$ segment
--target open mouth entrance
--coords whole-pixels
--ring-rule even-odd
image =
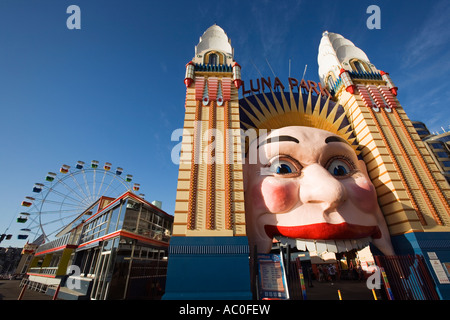
[[[270,254],[283,259],[281,266],[283,272],[279,273],[284,277],[285,281],[277,281],[286,287],[279,289],[287,291],[290,300],[344,300],[374,300],[374,292],[367,287],[366,282],[368,277],[372,275],[375,263],[369,244],[372,239],[367,237],[361,239],[341,240],[327,240],[293,239],[282,236],[275,236]],[[268,276],[263,269],[256,268],[257,279],[263,279]],[[383,290],[375,290],[376,299],[383,299]],[[265,285],[261,282],[259,286]]]

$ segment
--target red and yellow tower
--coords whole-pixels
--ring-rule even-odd
[[[185,117],[181,149],[173,233],[170,245],[168,275],[165,299],[251,299],[249,271],[249,249],[246,235],[244,197],[241,151],[238,89],[241,83],[240,67],[234,59],[234,51],[226,34],[221,27],[214,25],[205,31],[195,49],[195,56],[186,66],[185,83],[186,87]]]
[[[366,164],[369,175],[377,190],[378,200],[388,226],[396,254],[420,254],[427,256],[426,252],[434,252],[443,261],[450,261],[450,204],[450,187],[445,178],[441,173],[400,103],[397,97],[398,89],[394,84],[388,73],[377,69],[369,60],[364,52],[339,34],[324,32],[319,47],[318,61],[320,82],[333,94],[335,100],[345,108],[357,139],[362,148],[361,154]],[[440,287],[442,296],[450,296],[450,290],[446,287]]]

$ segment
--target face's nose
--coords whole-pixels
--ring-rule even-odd
[[[319,164],[312,164],[302,169],[302,176],[300,184],[300,199],[302,203],[315,204],[322,206],[324,213],[332,212],[339,206],[347,200],[347,192],[343,184],[329,173],[326,169]]]

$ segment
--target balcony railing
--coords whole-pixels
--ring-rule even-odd
[[[43,244],[37,248],[36,253],[37,254],[41,252],[49,250],[55,248],[64,246],[73,243],[69,243],[69,241],[71,234],[69,233],[65,235],[50,242]]]
[[[28,273],[38,274],[47,275],[55,275],[57,271],[58,267],[33,267],[28,270]]]

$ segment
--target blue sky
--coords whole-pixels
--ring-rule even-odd
[[[0,234],[4,231],[21,210],[20,204],[24,197],[32,194],[31,190],[35,182],[43,181],[48,171],[57,172],[62,164],[75,165],[76,161],[98,160],[102,164],[107,161],[133,175],[148,200],[161,200],[167,213],[174,213],[178,168],[171,160],[171,151],[179,141],[171,141],[171,132],[183,126],[185,89],[183,81],[186,63],[192,59],[199,38],[208,27],[217,22],[227,33],[235,50],[235,59],[242,67],[243,80],[273,75],[266,60],[282,82],[287,80],[291,59],[291,76],[301,78],[307,64],[306,79],[318,81],[317,51],[322,32],[326,30],[341,34],[363,50],[377,68],[389,72],[393,81],[399,88],[399,100],[411,120],[424,121],[432,132],[449,127],[450,103],[450,29],[446,20],[450,15],[450,6],[447,1],[366,1],[242,0],[218,1],[70,0],[0,0],[0,168],[2,177],[0,185]],[[81,30],[70,30],[66,27],[67,7],[74,4],[81,8]],[[366,8],[374,3],[381,8],[381,29],[368,30]],[[24,241],[10,241],[0,245],[24,245]],[[13,223],[9,231],[15,234],[17,226]]]

